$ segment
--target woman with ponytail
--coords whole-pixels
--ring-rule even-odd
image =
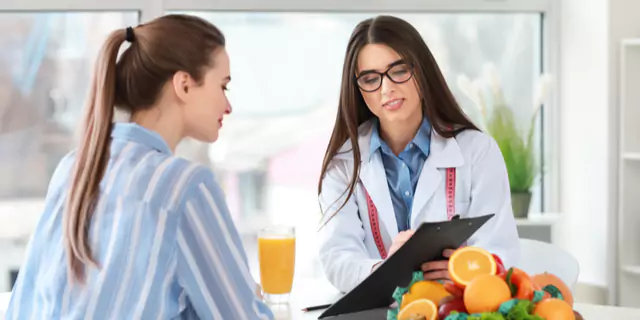
[[[79,146],[61,161],[51,180],[43,213],[30,243],[26,259],[14,288],[6,319],[270,319],[274,316],[260,300],[248,268],[246,256],[220,189],[210,169],[172,155],[176,146],[185,136],[207,142],[215,142],[225,114],[232,113],[225,91],[230,80],[229,63],[223,34],[213,25],[201,19],[185,15],[167,15],[140,26],[114,31],[107,39],[99,55],[87,103]],[[113,123],[115,107],[131,114],[131,122]],[[129,41],[129,47],[119,56],[120,46]]]

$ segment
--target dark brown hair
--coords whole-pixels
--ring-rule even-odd
[[[354,161],[351,180],[345,191],[348,195],[342,204],[325,222],[329,221],[347,202],[354,192],[360,169],[361,160],[358,139],[358,128],[361,124],[374,117],[365,102],[356,83],[357,61],[360,50],[367,44],[384,44],[396,51],[404,60],[414,65],[414,78],[417,84],[422,103],[423,112],[429,120],[433,129],[442,136],[448,138],[453,137],[456,133],[466,129],[479,130],[467,117],[461,109],[447,85],[445,80],[437,64],[428,47],[419,33],[412,25],[401,19],[391,16],[380,16],[360,22],[355,28],[349,40],[343,67],[342,81],[338,109],[333,131],[323,161],[318,189],[318,193],[322,193],[322,184],[324,176],[332,160],[347,139],[351,142]]]
[[[86,264],[98,267],[88,243],[88,234],[92,213],[100,193],[99,186],[105,172],[109,157],[110,134],[112,127],[115,106],[131,114],[152,107],[156,102],[165,84],[179,71],[187,72],[198,84],[202,83],[205,71],[213,65],[212,56],[214,52],[225,45],[224,35],[211,23],[196,17],[185,15],[167,15],[135,28],[116,30],[108,36],[98,56],[87,101],[80,143],[77,149],[70,188],[65,208],[64,223],[65,248],[67,253],[70,272],[77,281],[84,282]],[[118,57],[119,50],[125,39],[132,44]]]

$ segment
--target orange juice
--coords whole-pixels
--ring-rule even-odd
[[[287,294],[291,292],[294,275],[295,259],[295,237],[283,235],[281,236],[273,236],[265,235],[258,238],[258,251],[260,266],[260,275],[262,288],[265,293],[274,295],[277,294]]]

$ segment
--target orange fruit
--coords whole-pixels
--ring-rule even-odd
[[[456,250],[449,259],[448,269],[451,279],[458,285],[464,288],[466,285],[476,277],[480,275],[495,275],[497,271],[497,265],[493,256],[487,251],[479,247],[468,246]]]
[[[558,277],[548,272],[543,272],[545,273],[535,275],[531,278],[533,282],[537,285],[537,287],[541,289],[548,285],[553,285],[559,289],[561,293],[564,300],[571,306],[573,306],[573,298],[572,293],[568,286]]]
[[[499,308],[501,304],[511,299],[511,293],[507,283],[497,275],[485,274],[476,277],[470,282],[467,285],[463,297],[464,302],[469,314],[488,312],[496,312]]]
[[[543,300],[538,303],[534,309],[533,314],[541,317],[546,320],[575,320],[575,314],[573,309],[570,304],[563,300],[552,298],[548,298],[550,299]]]
[[[410,303],[400,310],[397,317],[398,320],[412,320],[417,319],[436,320],[438,313],[438,309],[436,305],[433,301],[426,299],[419,299]]]
[[[444,284],[434,281],[425,281],[427,280],[414,283],[409,289],[407,293],[403,295],[401,306],[401,310],[407,305],[416,300],[421,299],[427,299],[433,302],[438,306],[440,301],[444,298],[452,295],[445,289]]]

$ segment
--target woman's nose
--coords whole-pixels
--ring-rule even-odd
[[[383,77],[381,85],[381,92],[383,95],[387,95],[392,92],[394,91],[395,85],[388,77]]]
[[[225,114],[231,114],[232,112],[232,107],[228,98],[228,97],[225,96],[225,100],[227,105],[225,110]]]

